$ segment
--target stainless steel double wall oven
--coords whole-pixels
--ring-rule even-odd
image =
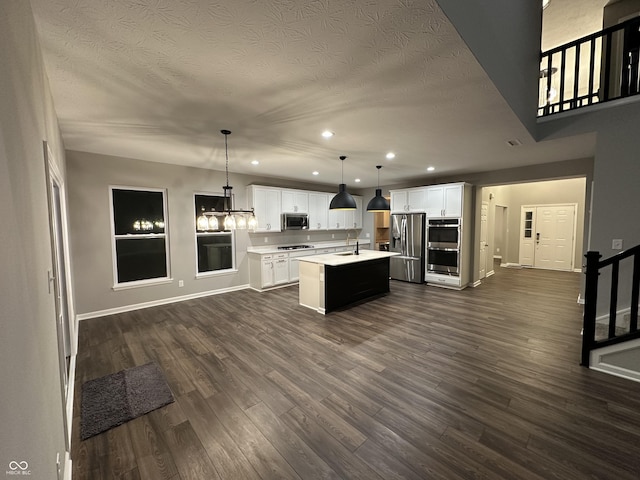
[[[429,273],[446,274],[454,276],[459,276],[460,272],[460,257],[461,227],[459,218],[435,219],[428,219],[427,228],[427,248],[426,271]]]

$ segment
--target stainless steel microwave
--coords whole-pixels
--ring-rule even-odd
[[[304,230],[309,228],[309,223],[308,214],[296,213],[283,213],[281,216],[281,226],[282,230]]]

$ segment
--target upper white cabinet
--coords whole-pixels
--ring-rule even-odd
[[[362,228],[363,206],[363,202],[362,197],[358,196],[353,196],[354,200],[355,200],[357,209],[353,210],[345,211],[345,228],[349,229],[353,228],[355,229]]]
[[[362,228],[363,201],[361,196],[354,195],[353,197],[356,203],[356,210],[329,210],[329,214],[328,229],[335,230]],[[331,193],[328,197],[332,198]]]
[[[281,197],[282,205],[281,207],[282,213],[309,213],[309,192],[299,190],[281,189]]]
[[[328,227],[328,220],[329,212],[328,207],[330,199],[330,194],[319,192],[308,192],[309,211],[308,209],[309,217],[309,230],[326,230]]]
[[[391,190],[391,211],[396,213],[411,212],[424,212],[426,208],[426,187],[419,187],[415,188],[411,188],[399,190]]]
[[[357,207],[356,211],[347,211],[329,210],[329,204],[335,194],[331,193],[298,190],[254,185],[247,186],[248,207],[254,208],[258,223],[258,227],[254,232],[276,232],[281,231],[281,213],[307,213],[309,217],[309,230],[328,230],[361,229],[363,222],[363,200],[361,196],[353,195]]]
[[[426,196],[426,213],[428,218],[447,217],[462,217],[463,195],[463,184],[447,184],[427,187]]]
[[[256,186],[252,185],[248,187],[248,198],[250,203],[249,207],[253,208],[258,221],[258,228],[254,231],[259,232],[267,232],[265,231],[278,232],[281,230],[280,218],[281,210],[281,189],[269,187]]]

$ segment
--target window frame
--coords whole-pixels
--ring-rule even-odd
[[[192,204],[194,209],[193,223],[194,241],[194,258],[195,278],[200,279],[237,273],[236,234],[235,229],[227,231],[224,230],[216,232],[199,232],[197,228],[197,222],[198,212],[196,212],[196,196],[207,196],[224,198],[224,193],[220,192],[206,192],[198,191],[193,193],[193,200]],[[198,244],[198,238],[201,237],[224,236],[222,235],[231,235],[231,246],[232,264],[231,268],[200,272],[199,269]],[[231,200],[232,208],[235,200],[232,194]],[[219,222],[224,221],[222,214],[219,218]]]
[[[168,195],[166,188],[143,187],[118,185],[109,185],[109,206],[110,218],[112,258],[113,284],[112,289],[115,291],[141,287],[172,283],[170,255],[169,230],[167,197]],[[129,234],[116,234],[115,218],[114,214],[113,195],[114,190],[125,190],[145,192],[158,192],[162,193],[162,201],[164,228],[164,233],[152,233],[131,235]],[[116,244],[118,240],[128,240],[132,241],[144,239],[157,239],[163,237],[165,246],[165,256],[166,276],[147,279],[122,282],[118,282],[118,261]]]

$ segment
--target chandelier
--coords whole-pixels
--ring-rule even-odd
[[[225,163],[226,183],[223,187],[223,206],[222,211],[203,212],[196,220],[198,229],[204,231],[219,230],[219,224],[218,215],[224,215],[223,226],[225,230],[245,229],[254,230],[258,228],[258,222],[253,207],[249,210],[237,209],[232,209],[232,186],[229,185],[229,175],[228,166],[229,162],[228,151],[228,136],[232,132],[229,130],[224,129],[220,131],[224,135],[225,141]]]

